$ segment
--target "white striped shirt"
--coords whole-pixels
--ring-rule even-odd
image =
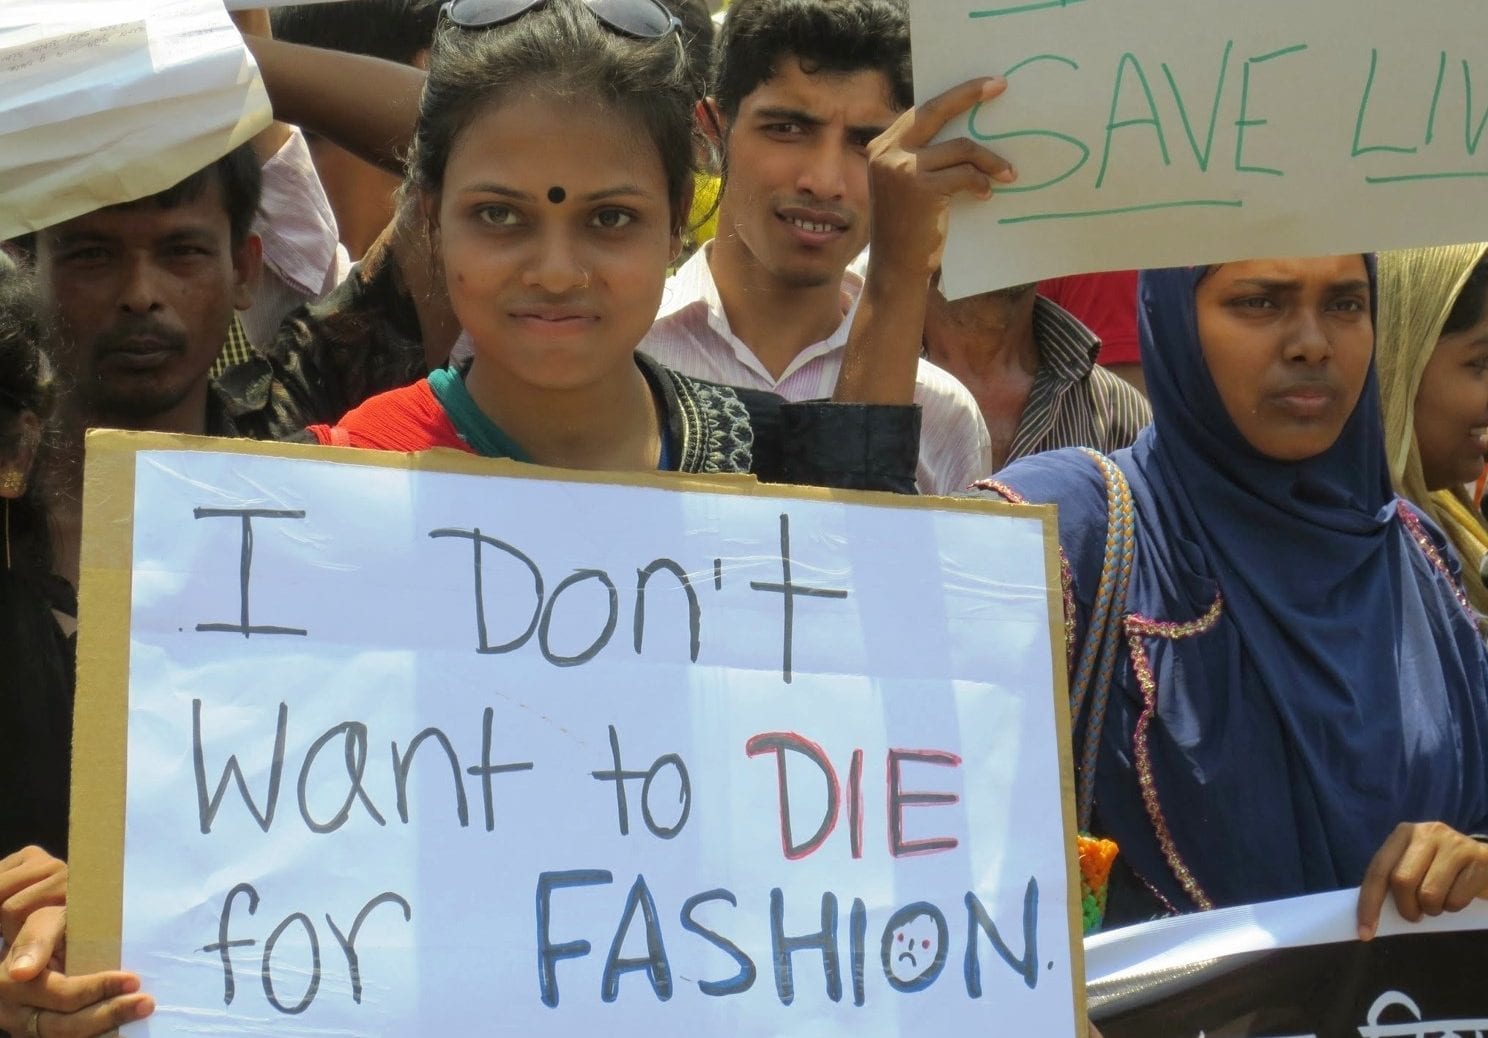
[[[304,134],[295,128],[277,153],[263,163],[261,175],[261,201],[252,229],[263,242],[262,277],[253,295],[253,305],[240,315],[243,329],[253,346],[260,349],[272,341],[285,317],[299,306],[321,299],[345,279],[353,263],[339,240],[335,217],[313,162]]]
[[[729,385],[769,391],[793,402],[831,397],[834,390],[863,282],[857,274],[846,272],[842,284],[846,315],[836,331],[827,339],[804,348],[776,380],[749,347],[732,333],[707,260],[709,249],[705,245],[668,280],[656,321],[638,348],[664,364],[689,376]],[[952,375],[921,358],[916,379],[915,400],[922,408],[921,439],[917,483],[922,494],[958,493],[991,470],[990,438],[974,398]]]

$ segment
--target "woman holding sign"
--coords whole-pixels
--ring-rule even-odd
[[[1488,530],[1466,490],[1482,473],[1488,448],[1488,265],[1483,261],[1488,246],[1477,244],[1385,252],[1379,256],[1380,288],[1379,366],[1390,469],[1396,488],[1446,532],[1462,567],[1462,577],[1470,601],[1480,616],[1488,617],[1488,589],[1480,572],[1488,553]]]
[[[783,404],[778,398],[686,379],[633,352],[657,311],[668,263],[679,247],[693,180],[693,101],[675,21],[652,0],[454,0],[437,40],[410,170],[456,312],[475,344],[472,365],[370,400],[337,425],[312,430],[322,442],[407,451],[441,446],[571,468],[755,473],[773,479],[907,490],[913,486],[919,432],[912,397],[926,290],[938,260],[939,225],[954,193],[987,194],[1014,176],[1006,163],[972,142],[928,143],[950,119],[1004,90],[1003,79],[974,80],[904,115],[871,147],[876,251],[837,389],[838,404]],[[0,864],[0,920],[8,942],[0,966],[0,1028],[17,1035],[86,1038],[148,1015],[155,1006],[130,973],[69,977],[61,970],[62,910],[56,860]],[[917,286],[918,314],[893,306],[897,285]]]
[[[1144,273],[1141,291],[1142,352],[1155,421],[1134,447],[1105,462],[1074,450],[1014,464],[986,487],[1014,498],[1059,503],[1061,539],[1069,557],[1083,666],[1076,680],[1076,750],[1083,817],[1120,845],[1122,863],[1112,881],[1109,919],[1123,923],[1162,914],[1269,900],[1363,884],[1358,913],[1360,938],[1372,937],[1387,892],[1407,919],[1461,908],[1488,893],[1488,846],[1465,834],[1488,831],[1488,656],[1442,535],[1391,488],[1373,359],[1373,270],[1366,256],[1264,260]]]

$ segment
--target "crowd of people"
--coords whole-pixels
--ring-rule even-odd
[[[1097,275],[949,300],[936,287],[951,200],[993,197],[1018,171],[979,143],[935,137],[975,104],[995,106],[1006,79],[978,79],[914,106],[904,0],[734,0],[718,22],[703,0],[357,0],[236,15],[281,122],[163,193],[91,211],[8,244],[0,263],[0,495],[5,511],[0,633],[9,662],[0,684],[0,1030],[49,1038],[97,1034],[148,1014],[154,1004],[131,973],[69,976],[64,961],[69,753],[85,431],[100,426],[412,451],[437,447],[570,469],[752,473],[769,482],[1057,503],[1064,560],[1080,824],[1119,845],[1107,925],[1360,885],[1359,936],[1372,937],[1387,896],[1409,920],[1488,898],[1488,525],[1480,505],[1488,442],[1488,261],[1483,244]],[[1140,370],[1127,352],[1099,364],[1106,322],[1119,337],[1139,328]],[[1053,297],[1091,303],[1084,320]]]

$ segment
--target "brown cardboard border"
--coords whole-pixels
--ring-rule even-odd
[[[75,974],[118,968],[121,936],[127,724],[127,706],[135,449],[89,434],[84,479],[83,538],[80,563],[79,619],[77,646],[77,681],[74,714],[68,908],[68,967]]]
[[[1044,530],[1046,581],[1049,592],[1050,641],[1054,675],[1055,717],[1060,765],[1062,830],[1065,835],[1070,951],[1070,960],[1073,971],[1074,1017],[1077,1037],[1086,1038],[1089,1028],[1083,949],[1083,915],[1077,842],[1076,786],[1073,768],[1072,719],[1068,705],[1070,701],[1068,657],[1065,648],[1062,551],[1058,536],[1057,507],[1052,505],[1025,506],[1053,511],[1053,516],[1044,516]]]
[[[129,630],[131,610],[135,456],[140,451],[192,451],[278,457],[384,468],[643,487],[812,501],[829,501],[1037,518],[1043,523],[1049,611],[1052,684],[1061,774],[1062,825],[1065,836],[1070,952],[1078,1033],[1084,1033],[1086,1016],[1078,858],[1074,838],[1075,806],[1058,530],[1054,505],[1018,505],[981,498],[922,497],[759,483],[754,477],[705,477],[657,473],[598,473],[545,468],[511,461],[486,459],[451,450],[404,454],[334,447],[97,429],[88,434],[84,483],[77,691],[74,734],[68,939],[68,967],[74,974],[119,968],[122,920]]]

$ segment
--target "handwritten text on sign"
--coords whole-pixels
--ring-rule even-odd
[[[1020,179],[987,203],[965,203],[955,211],[945,262],[948,290],[958,296],[1060,274],[1209,262],[1264,256],[1328,254],[1488,238],[1488,8],[1474,0],[1435,0],[1362,6],[1349,0],[1255,0],[1241,4],[1215,0],[1059,0],[1021,4],[980,0],[912,0],[916,92],[921,101],[976,75],[1007,76],[1008,91],[951,126],[950,134],[976,139],[1013,161]]]
[[[123,962],[142,973],[163,1007],[148,1034],[199,1034],[205,1020],[247,1033],[529,1034],[619,1024],[625,1033],[890,1034],[997,1019],[1028,1033],[1074,1034],[1074,979],[1042,521],[987,513],[473,476],[259,456],[145,451],[136,466]]]

